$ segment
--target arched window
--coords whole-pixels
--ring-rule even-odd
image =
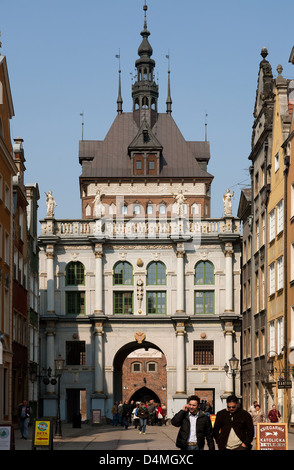
[[[121,215],[127,215],[128,211],[128,207],[127,205],[123,205],[121,208]]]
[[[144,109],[148,109],[149,107],[149,101],[147,97],[145,95],[142,100],[142,108]]]
[[[66,285],[71,286],[84,285],[85,283],[85,270],[84,265],[80,262],[79,261],[75,262],[74,261],[67,264],[66,269]]]
[[[114,266],[113,283],[115,285],[132,285],[133,283],[133,269],[131,264],[127,262],[119,262]]]
[[[137,97],[135,100],[134,107],[135,105],[135,110],[138,110],[140,107],[139,103],[139,99]]]
[[[162,215],[166,214],[166,205],[164,203],[160,203],[162,204],[159,204],[159,214]]]
[[[163,262],[152,262],[148,265],[147,270],[147,284],[150,285],[165,285],[166,283],[166,268]]]
[[[201,261],[196,264],[195,269],[195,285],[212,285],[215,283],[214,276],[214,266],[211,262],[207,261]]]

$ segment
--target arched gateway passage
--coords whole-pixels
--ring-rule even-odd
[[[150,342],[139,343],[134,341],[123,346],[116,354],[113,362],[114,378],[114,401],[147,401],[151,400],[165,404],[167,400],[167,389],[166,357],[160,348],[156,345]]]
[[[157,394],[152,390],[147,387],[142,387],[133,394],[130,398],[130,400],[136,402],[134,403],[140,402],[144,402],[144,403],[148,402],[152,400],[156,403],[162,402],[161,401]]]

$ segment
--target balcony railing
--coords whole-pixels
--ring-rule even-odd
[[[223,234],[239,235],[241,226],[239,219],[235,218],[198,219],[178,218],[162,220],[161,218],[153,219],[125,218],[119,219],[108,219],[106,218],[86,220],[56,220],[51,218],[47,218],[41,221],[41,237],[54,235],[60,237],[93,237],[121,239],[142,239],[147,238],[151,239],[158,238],[163,239],[176,237],[193,238],[204,236],[217,236]]]

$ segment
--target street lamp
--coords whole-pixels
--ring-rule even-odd
[[[228,374],[230,368],[233,380],[233,393],[235,396],[235,383],[236,373],[238,369],[239,361],[238,357],[237,359],[234,353],[233,355],[229,360],[229,365],[226,363],[224,367],[225,373]]]
[[[229,358],[229,364],[231,369],[234,374],[235,371],[235,374],[238,368],[239,360],[239,359],[235,357],[235,353],[230,360]]]
[[[61,423],[60,410],[60,381],[61,377],[64,367],[64,360],[61,356],[60,353],[59,355],[55,360],[55,376],[57,377],[58,381],[58,399],[57,414],[56,419],[55,436],[60,437],[62,437]]]

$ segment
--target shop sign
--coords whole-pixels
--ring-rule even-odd
[[[14,450],[14,430],[13,426],[9,425],[0,425],[0,451],[5,450]]]
[[[288,450],[288,429],[286,423],[257,423],[256,449],[257,450]]]
[[[101,409],[93,409],[92,412],[92,425],[97,424],[101,424]]]
[[[292,387],[292,381],[290,380],[283,379],[278,381],[278,388],[281,389],[291,389]]]
[[[43,419],[45,420],[35,420],[34,423],[33,446],[33,448],[40,447],[44,448],[48,446],[48,449],[52,449],[53,445],[53,439],[52,424],[50,420]]]

